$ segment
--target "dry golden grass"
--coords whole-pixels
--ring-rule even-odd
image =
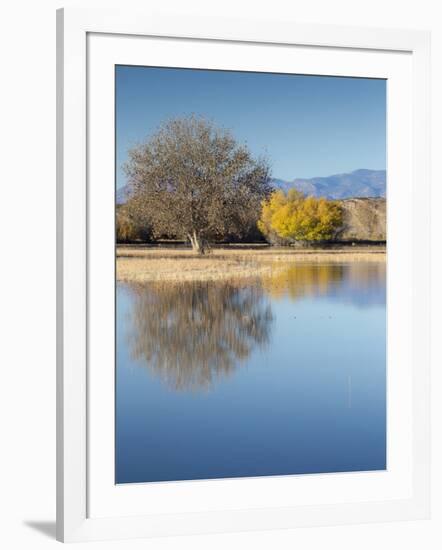
[[[124,281],[195,281],[216,280],[241,277],[248,277],[271,274],[272,266],[255,262],[231,261],[224,261],[219,258],[194,257],[180,258],[158,258],[134,257],[124,258],[118,257],[117,262],[117,279]]]
[[[212,249],[209,254],[202,256],[197,256],[190,249],[178,248],[134,246],[122,246],[117,248],[117,279],[123,281],[195,281],[216,280],[243,277],[250,277],[274,274],[282,268],[281,264],[296,262],[384,262],[386,257],[385,248],[374,247],[370,249],[366,247],[334,250],[319,250],[309,249],[305,250],[281,248],[259,247],[253,248],[237,247]]]

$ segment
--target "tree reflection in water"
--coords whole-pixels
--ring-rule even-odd
[[[258,280],[242,279],[238,280],[175,283],[170,281],[130,285],[132,295],[131,320],[128,335],[133,358],[143,362],[171,388],[178,390],[209,388],[219,377],[231,374],[241,363],[246,361],[254,348],[269,343],[273,317],[270,304],[272,300],[296,302],[304,298],[320,298],[361,307],[385,305],[385,289],[386,267],[384,262],[362,263],[346,264],[321,264],[317,263],[280,266],[269,276],[265,276]]]
[[[300,298],[308,296],[320,296],[325,295],[330,291],[331,287],[336,286],[342,283],[345,273],[345,268],[342,264],[334,263],[329,264],[301,263],[287,265],[285,269],[276,270],[269,276],[263,278],[263,287],[270,296],[275,299],[289,298],[294,301]]]
[[[189,282],[180,284],[168,282],[130,286],[133,294],[132,326],[128,332],[133,359],[141,360],[170,387],[176,390],[183,390],[209,388],[217,378],[233,373],[240,363],[247,359],[255,346],[265,346],[269,341],[273,317],[269,302],[265,299],[261,286],[258,282],[243,284],[232,282]]]
[[[386,304],[386,262],[380,261],[378,262],[324,263],[301,263],[289,265],[285,269],[275,270],[271,276],[263,277],[263,287],[272,299],[280,300],[288,298],[293,301],[307,297],[317,298],[321,297],[331,299],[343,303],[350,303],[358,307],[367,307]]]

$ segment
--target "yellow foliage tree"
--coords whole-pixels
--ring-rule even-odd
[[[287,195],[281,190],[273,192],[268,199],[262,201],[261,206],[262,204],[261,216],[257,224],[259,229],[267,239],[267,240],[273,244],[283,244],[288,242],[287,239],[277,232],[273,221],[275,217],[287,204],[290,197],[293,202],[297,198],[302,199],[303,195],[294,189],[290,189]]]
[[[307,197],[295,189],[290,189],[286,195],[283,191],[275,191],[267,200],[263,201],[261,217],[258,226],[262,233],[273,243],[278,238],[286,242],[301,241],[323,241],[332,239],[335,235],[337,230],[342,226],[343,217],[342,208],[337,202],[323,198]]]

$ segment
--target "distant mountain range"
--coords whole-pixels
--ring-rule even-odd
[[[386,170],[379,170],[359,169],[349,173],[338,174],[325,177],[316,177],[309,179],[296,179],[289,181],[278,179],[272,179],[273,186],[284,191],[294,187],[306,194],[318,197],[325,197],[331,199],[339,199],[359,197],[386,197]]]
[[[273,178],[271,181],[274,187],[285,191],[294,187],[306,194],[318,197],[325,197],[331,199],[341,199],[357,197],[386,197],[386,170],[381,170],[359,169],[352,172],[333,175],[326,177],[316,177],[308,179],[295,179],[290,181]],[[116,197],[117,204],[122,204],[128,200],[129,196],[128,186],[126,185],[117,190]]]

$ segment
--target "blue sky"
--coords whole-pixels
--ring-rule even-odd
[[[127,150],[149,137],[165,119],[193,114],[201,115],[230,130],[239,141],[246,143],[255,155],[266,155],[271,164],[273,177],[289,180],[296,178],[308,178],[352,171],[359,168],[386,169],[386,80],[221,71],[121,66],[116,66],[117,188],[126,183],[122,167],[127,158]]]

